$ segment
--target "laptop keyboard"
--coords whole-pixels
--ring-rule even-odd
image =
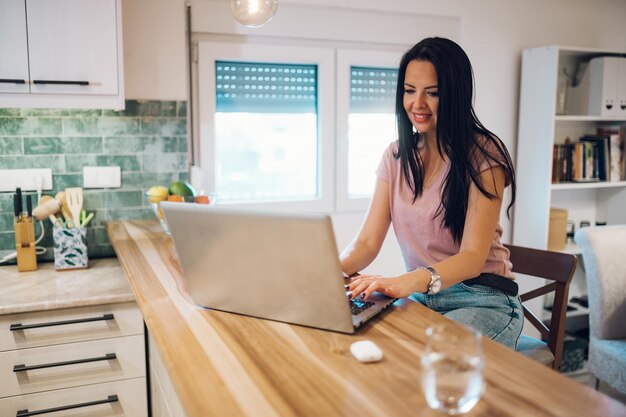
[[[350,304],[351,310],[352,315],[355,316],[374,305],[374,303],[372,302],[358,300],[354,299],[355,300],[350,300]]]

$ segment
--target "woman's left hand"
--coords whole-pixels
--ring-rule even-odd
[[[405,275],[398,277],[385,277],[378,275],[360,275],[351,279],[347,289],[347,295],[349,299],[359,297],[365,299],[376,291],[392,298],[404,298],[420,290],[419,285],[415,277],[409,275]]]

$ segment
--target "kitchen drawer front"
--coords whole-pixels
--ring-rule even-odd
[[[0,316],[0,352],[18,349],[52,345],[71,342],[92,340],[131,335],[143,334],[143,321],[140,311],[134,302],[129,303],[113,304],[13,314]],[[34,325],[42,327],[26,328],[20,328]],[[57,325],[50,325],[56,323],[64,323]]]
[[[84,405],[81,407],[50,413],[38,414],[42,416],[59,416],[68,417],[72,416],[91,417],[113,416],[118,417],[147,417],[147,409],[146,379],[142,377],[108,383],[99,384],[75,388],[50,391],[35,394],[16,396],[0,400],[0,417],[16,417],[19,410],[28,410],[28,412],[44,411],[52,408],[65,407],[75,405]],[[102,402],[101,404],[85,405],[90,402]]]
[[[123,337],[11,351],[0,353],[0,374],[4,380],[0,387],[0,398],[8,396],[28,394],[48,390],[58,389],[138,377],[145,377],[145,352],[143,335]]]

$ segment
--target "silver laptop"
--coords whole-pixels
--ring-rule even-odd
[[[162,206],[191,297],[198,306],[257,317],[352,334],[356,328],[391,304],[394,300],[377,293],[366,300],[348,301],[330,217],[326,215],[274,214],[210,207],[198,204],[169,203],[163,202]]]

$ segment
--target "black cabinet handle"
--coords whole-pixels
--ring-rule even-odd
[[[36,84],[44,84],[65,85],[74,85],[87,86],[91,83],[88,81],[75,81],[67,80],[69,81],[59,80],[34,80],[33,83]]]
[[[105,361],[112,360],[116,359],[116,353],[109,353],[104,356],[91,358],[90,358],[67,361],[42,364],[28,366],[24,364],[15,365],[13,368],[13,372],[17,373],[40,369],[78,364],[101,361]]]
[[[10,331],[17,331],[37,328],[48,327],[81,323],[108,320],[114,320],[114,314],[105,314],[100,317],[96,317],[80,319],[61,321],[56,322],[38,323],[31,324],[27,325],[23,325],[20,323],[15,323],[10,325]]]
[[[69,405],[40,410],[30,411],[30,413],[28,409],[18,410],[15,417],[26,417],[67,410],[86,407],[103,404],[116,402],[119,401],[117,395],[110,395],[107,399],[76,404]]]
[[[5,83],[22,84],[26,84],[26,80],[22,79],[0,79],[0,83]]]

